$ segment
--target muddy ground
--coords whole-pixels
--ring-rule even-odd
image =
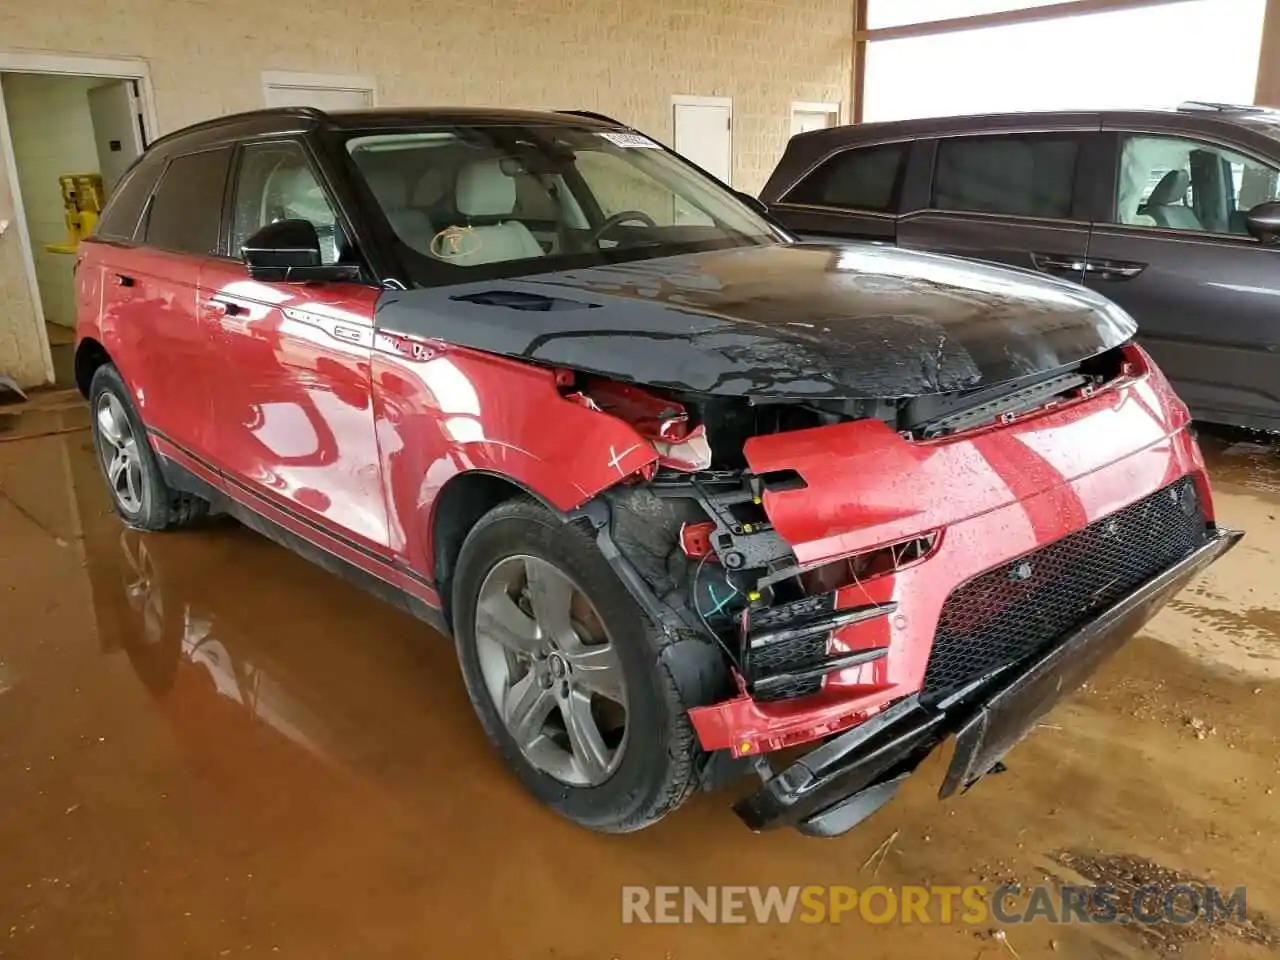
[[[789,832],[753,837],[732,817],[726,795],[702,796],[652,831],[612,839],[585,833],[538,808],[503,771],[471,715],[449,645],[416,622],[230,522],[161,537],[125,532],[109,512],[80,402],[48,395],[31,411],[0,416],[0,957],[318,957],[811,958],[1259,957],[1280,954],[1280,488],[1280,447],[1237,435],[1205,436],[1221,521],[1249,532],[1243,544],[1182,594],[1079,693],[1059,708],[1008,758],[1009,770],[947,804],[934,799],[947,757],[934,755],[893,804],[838,841],[814,841]],[[619,890],[627,884],[912,884],[1142,882],[1153,877],[1247,887],[1247,922],[1213,929],[1084,925],[867,924],[623,926]]]

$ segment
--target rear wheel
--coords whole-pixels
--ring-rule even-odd
[[[694,790],[699,750],[679,690],[660,655],[667,639],[649,621],[586,533],[532,502],[518,500],[495,508],[478,522],[462,548],[454,582],[453,615],[457,648],[468,692],[488,736],[512,770],[534,795],[565,817],[592,829],[614,833],[644,828],[677,807]]]
[[[147,530],[162,530],[192,522],[208,513],[208,502],[193,495],[172,490],[166,484],[124,381],[113,365],[104,363],[94,374],[90,387],[91,421],[94,446],[111,494],[114,508],[124,521],[135,528]]]

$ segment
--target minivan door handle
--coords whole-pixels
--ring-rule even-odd
[[[1147,264],[1125,261],[1088,259],[1085,264],[1085,273],[1103,280],[1120,280],[1131,279],[1139,275],[1145,268]]]
[[[1086,272],[1088,268],[1088,261],[1081,257],[1066,257],[1043,253],[1031,253],[1031,261],[1036,270],[1046,273],[1069,273],[1080,274]]]
[[[122,287],[134,287],[136,282],[133,277],[128,275],[117,273],[115,276],[115,284]]]

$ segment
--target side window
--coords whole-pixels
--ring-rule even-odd
[[[947,138],[938,142],[933,185],[933,207],[942,210],[1053,218],[1070,218],[1079,142],[1072,134],[1016,134],[999,136]]]
[[[830,157],[809,174],[784,197],[785,202],[877,212],[896,212],[909,149],[906,142],[849,150]]]
[[[144,238],[147,244],[169,250],[207,256],[217,253],[224,193],[232,150],[228,147],[173,158],[166,169],[145,216]]]
[[[1280,171],[1269,165],[1216,145],[1179,137],[1164,136],[1126,135],[1122,140],[1113,223],[1240,235],[1248,235],[1245,216],[1253,206],[1280,198]]]
[[[345,246],[332,205],[317,179],[300,144],[292,141],[247,144],[242,150],[235,192],[231,245],[231,255],[237,255],[246,240],[261,227],[278,220],[301,219],[309,221],[316,229],[320,242],[322,262],[328,264],[338,263]]]
[[[133,239],[143,212],[160,172],[161,163],[150,160],[143,160],[130,169],[114,190],[95,229],[96,235],[105,239],[129,241]]]

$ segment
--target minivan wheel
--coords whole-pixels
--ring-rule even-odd
[[[660,655],[667,642],[624,587],[588,535],[537,504],[522,500],[499,505],[479,520],[462,547],[453,583],[453,623],[458,653],[468,693],[490,741],[528,790],[558,813],[586,827],[603,832],[626,832],[647,826],[678,807],[694,789],[699,748],[676,683]]]
[[[95,371],[90,387],[91,425],[94,447],[109,488],[116,513],[130,526],[145,530],[163,530],[192,522],[208,513],[208,502],[193,495],[175,491],[167,486],[124,382],[113,364],[104,364]]]

